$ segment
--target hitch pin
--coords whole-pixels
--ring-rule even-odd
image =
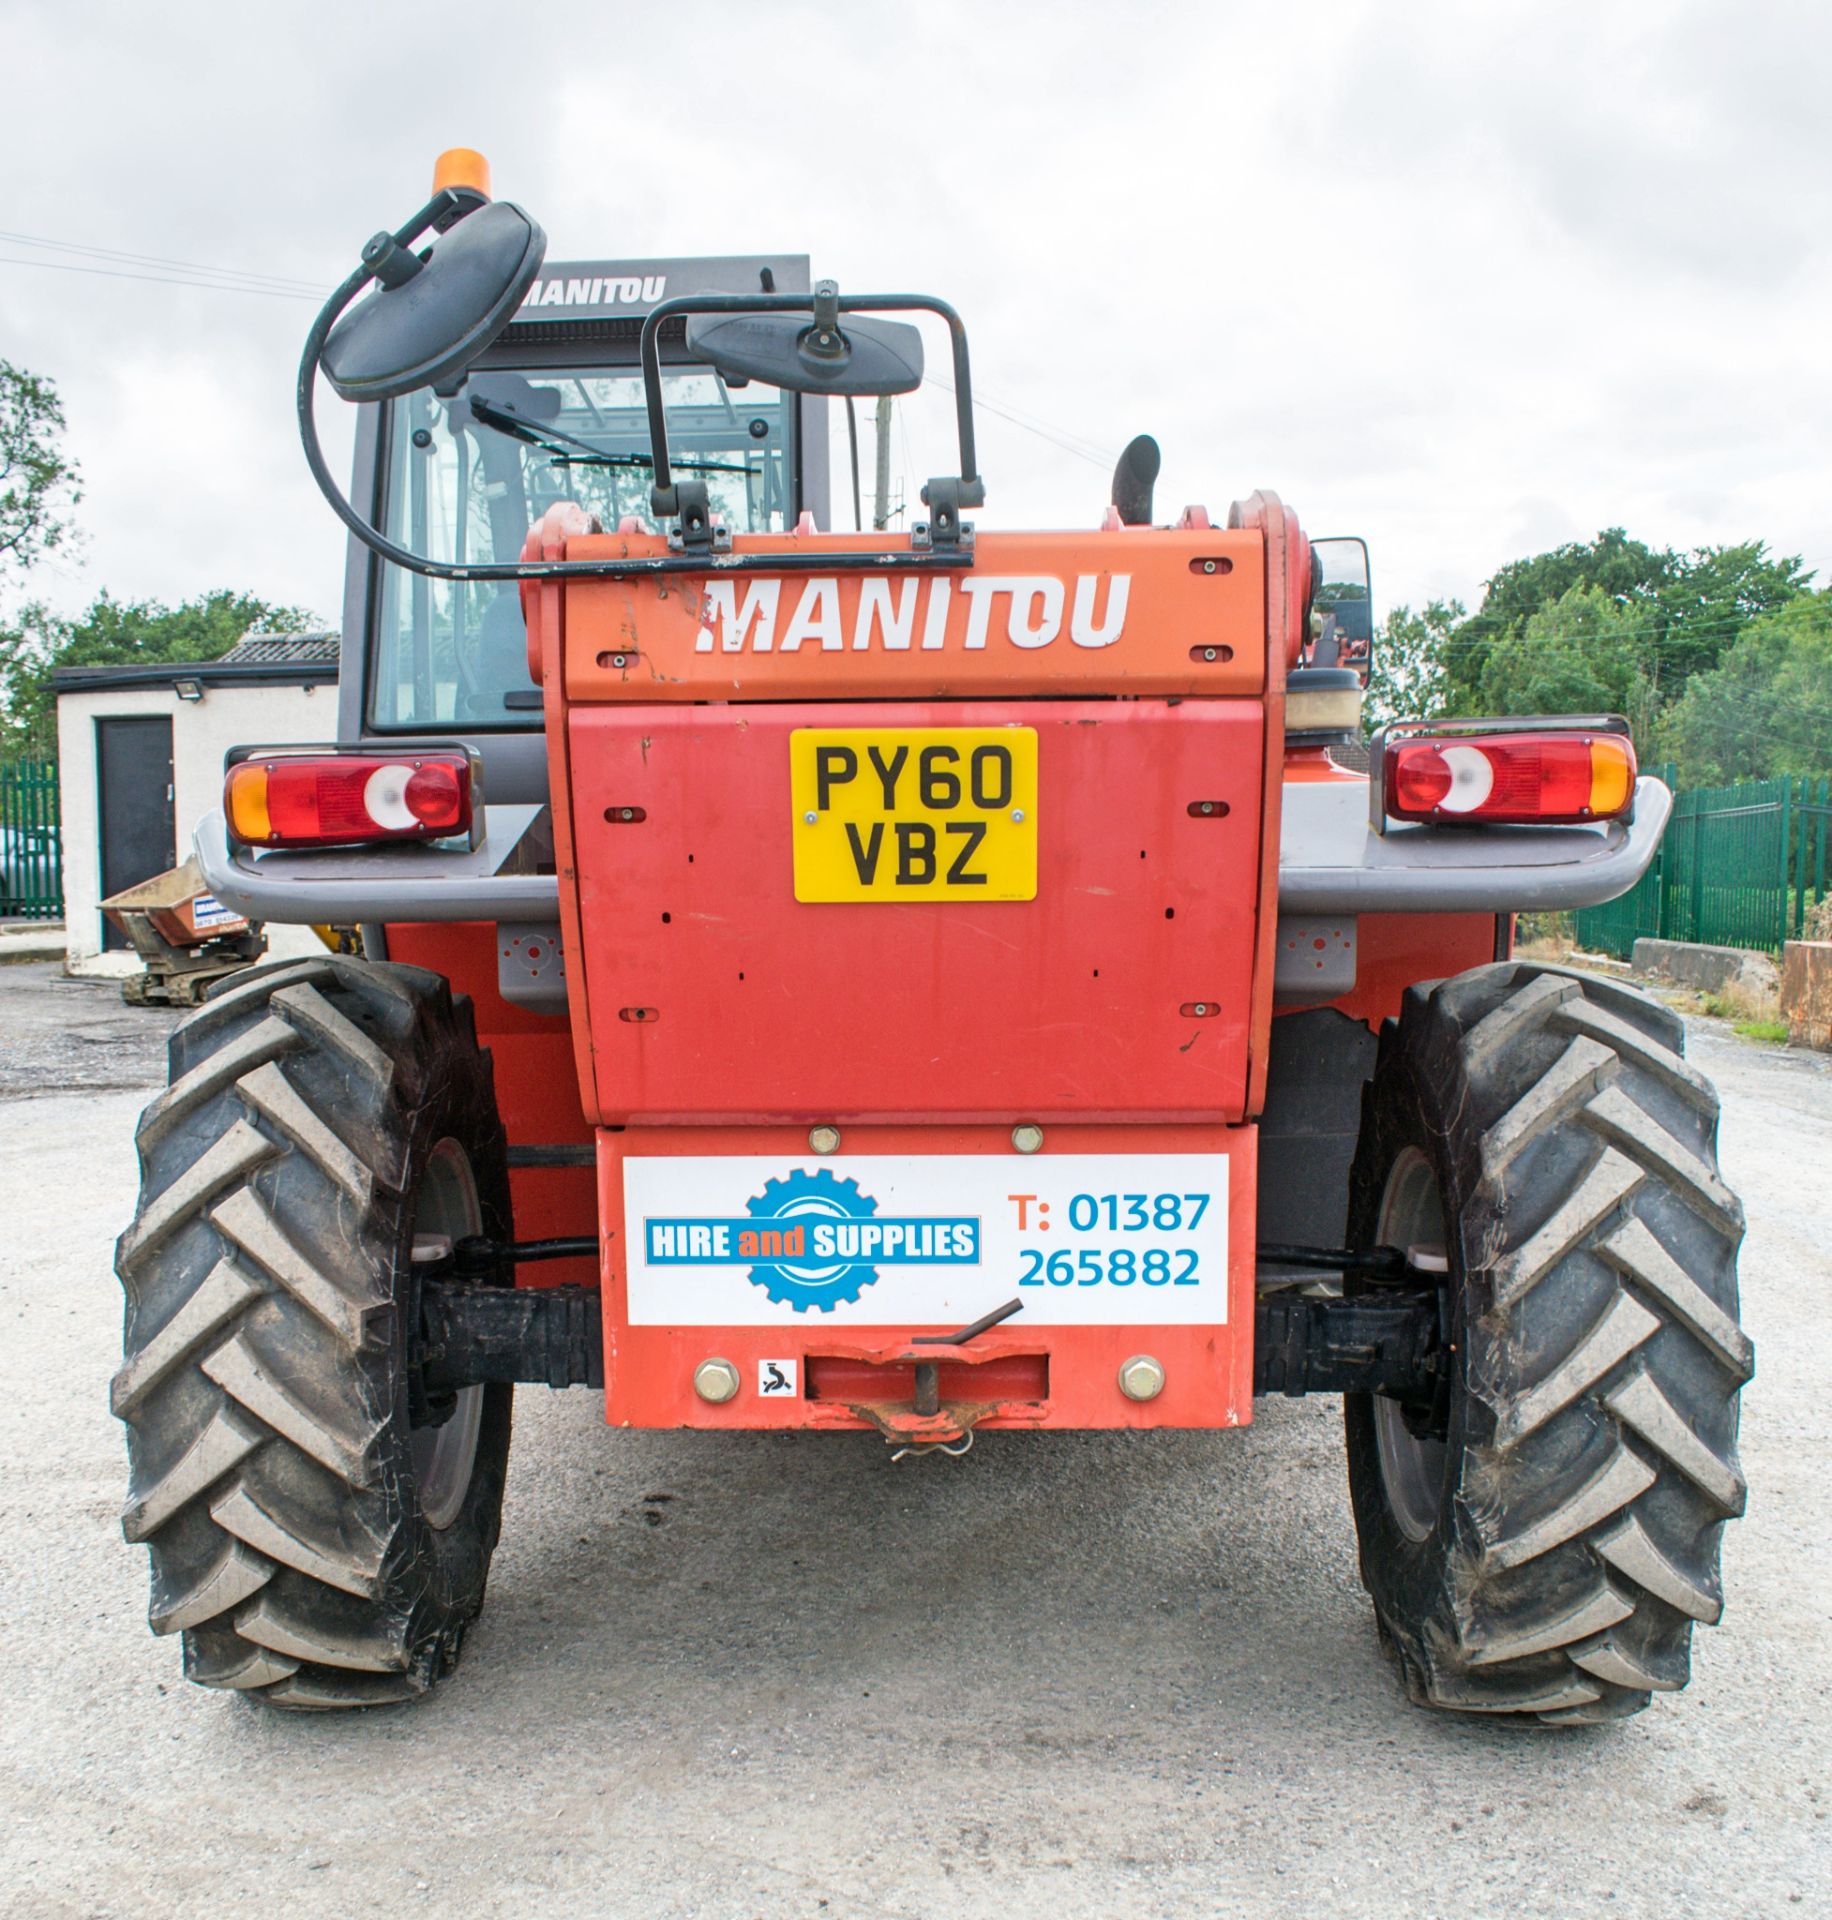
[[[963,1345],[1022,1310],[1025,1301],[1018,1296],[953,1334],[913,1337],[911,1344]],[[939,1413],[939,1369],[937,1363],[925,1361],[916,1364],[913,1400],[913,1411],[922,1417]],[[965,1452],[966,1447],[956,1450],[943,1448],[947,1451]],[[900,1451],[893,1459],[903,1457]]]

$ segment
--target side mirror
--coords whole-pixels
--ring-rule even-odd
[[[377,289],[338,322],[324,342],[321,363],[327,379],[341,398],[357,402],[386,400],[451,378],[473,363],[507,327],[541,266],[547,241],[540,227],[513,203],[492,202],[458,220],[424,255],[415,255],[384,232],[365,247],[364,261],[376,275]]]
[[[921,337],[909,325],[854,319],[860,312],[924,311],[944,319],[950,331],[960,474],[930,480],[921,495],[931,515],[925,526],[923,552],[962,548],[961,508],[983,505],[986,490],[977,469],[968,348],[964,326],[954,308],[931,296],[902,293],[842,296],[835,281],[823,280],[808,294],[694,294],[661,301],[643,319],[639,347],[654,469],[651,503],[656,516],[680,517],[679,539],[696,553],[712,545],[714,533],[703,483],[676,482],[670,457],[660,351],[661,328],[678,317],[685,319],[687,350],[729,379],[759,379],[790,391],[844,396],[911,392],[923,379]]]
[[[1371,659],[1373,632],[1369,557],[1366,541],[1358,537],[1338,537],[1312,541],[1313,593],[1313,639],[1309,664],[1321,667],[1346,667],[1358,670],[1365,686]]]
[[[689,357],[708,363],[727,379],[756,379],[785,390],[837,396],[872,396],[908,393],[920,386],[923,376],[923,345],[919,330],[907,324],[848,316],[843,328],[836,316],[783,313],[690,314],[685,331]]]

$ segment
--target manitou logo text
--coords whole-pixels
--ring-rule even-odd
[[[655,304],[663,298],[666,282],[665,275],[633,276],[555,277],[534,280],[522,304],[522,308]]]
[[[804,648],[833,652],[986,649],[992,635],[1026,651],[1046,647],[1066,633],[1072,646],[1104,649],[1121,639],[1129,598],[1130,575],[1078,575],[1071,584],[1055,576],[998,576],[974,574],[957,583],[944,577],[889,579],[875,576],[843,585],[839,577],[728,579],[709,582],[703,596],[696,652],[794,653]]]

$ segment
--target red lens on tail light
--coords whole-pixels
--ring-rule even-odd
[[[1538,824],[1573,823],[1619,816],[1632,804],[1636,773],[1634,749],[1625,734],[1536,731],[1505,734],[1413,735],[1387,744],[1383,768],[1386,809],[1392,818],[1415,821]]]
[[[465,754],[455,752],[411,755],[280,755],[243,761],[230,768],[225,781],[224,813],[233,839],[247,846],[303,848],[445,838],[470,833],[474,806],[472,768]]]

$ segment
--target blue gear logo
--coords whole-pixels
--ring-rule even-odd
[[[811,1173],[800,1170],[766,1182],[763,1193],[746,1201],[747,1213],[758,1221],[784,1224],[822,1220],[857,1221],[876,1214],[877,1200],[862,1194],[854,1177],[839,1178],[824,1168]],[[842,1302],[853,1303],[879,1278],[876,1267],[855,1262],[821,1265],[805,1257],[754,1265],[747,1276],[775,1303],[789,1305],[799,1313],[815,1307],[826,1313]]]

